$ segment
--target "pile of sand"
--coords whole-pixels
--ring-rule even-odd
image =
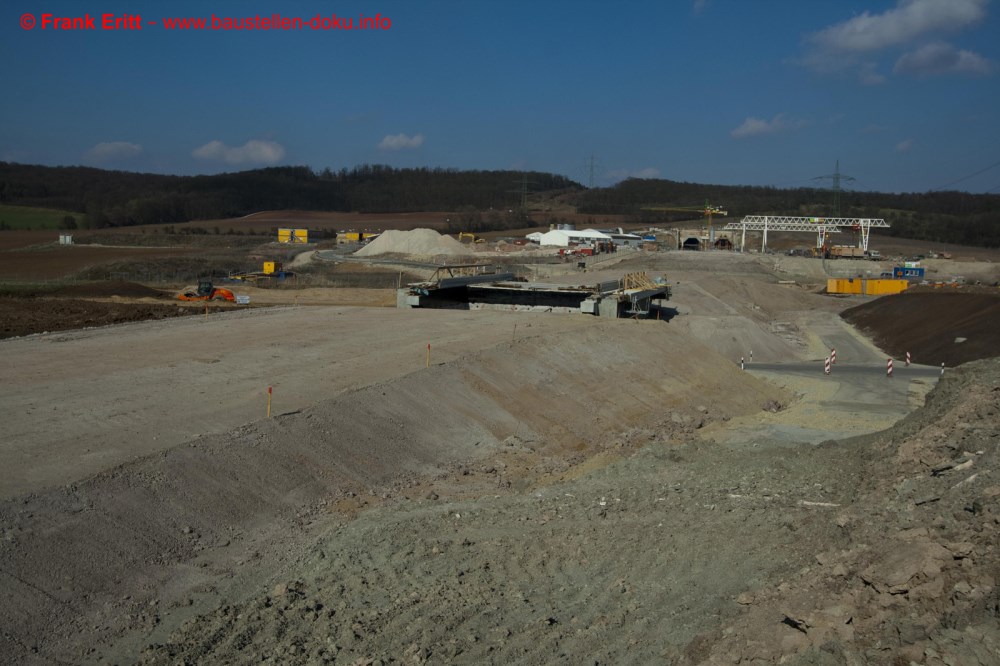
[[[390,230],[383,233],[369,244],[356,252],[357,256],[370,256],[386,254],[402,254],[422,256],[434,256],[441,255],[458,256],[470,254],[468,249],[455,239],[446,235],[442,235],[432,229],[416,229],[410,231]]]

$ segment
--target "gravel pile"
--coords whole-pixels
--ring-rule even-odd
[[[432,229],[418,229],[410,231],[389,230],[383,233],[376,239],[355,253],[359,256],[371,256],[389,254],[401,254],[426,257],[445,255],[450,256],[460,256],[469,254],[467,248],[450,236],[442,235]]]

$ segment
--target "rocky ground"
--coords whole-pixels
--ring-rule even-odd
[[[675,263],[632,264],[624,268],[664,269],[680,283],[672,322],[534,319],[509,333],[493,313],[412,313],[405,332],[448,329],[447,356],[427,368],[393,372],[392,330],[406,313],[346,309],[232,314],[196,326],[170,322],[2,343],[0,353],[20,373],[19,359],[85,350],[98,359],[109,344],[121,352],[106,382],[136,381],[130,409],[148,412],[152,428],[131,417],[110,437],[145,453],[59,485],[39,483],[0,502],[0,590],[18,603],[0,607],[0,651],[17,663],[274,664],[501,663],[852,664],[994,664],[1000,662],[1000,559],[996,550],[1000,528],[1000,359],[988,358],[949,368],[934,388],[900,373],[881,405],[851,393],[855,376],[841,367],[826,381],[740,371],[732,356],[753,345],[757,362],[779,363],[788,355],[808,366],[837,339],[844,365],[882,357],[836,317],[847,304],[787,283],[751,258],[715,266],[685,256]],[[350,376],[310,379],[294,410],[165,446],[155,442],[172,396],[147,393],[146,374],[169,379],[203,366],[197,389],[213,397],[229,393],[237,410],[241,377],[277,351],[283,368],[324,363]],[[817,409],[850,413],[849,439],[772,437],[826,427]],[[29,419],[17,418],[12,433],[28,433],[22,447],[4,454],[11,472],[31,468]],[[218,345],[215,367],[183,362],[180,349]],[[57,380],[30,385],[57,403],[78,404]],[[101,421],[83,418],[76,426],[98,454]],[[955,340],[954,316],[926,322],[940,340]],[[236,327],[246,337],[246,350],[221,348]],[[93,455],[68,450],[69,437],[52,445],[92,467]],[[283,345],[281,333],[310,331],[297,345]],[[359,354],[376,337],[387,358]],[[874,339],[894,325],[868,318]],[[74,372],[87,376],[86,357]],[[61,420],[46,413],[50,429]]]

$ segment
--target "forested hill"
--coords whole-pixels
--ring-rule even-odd
[[[569,179],[548,173],[503,171],[461,171],[445,169],[399,169],[377,165],[363,165],[350,170],[315,172],[307,167],[279,167],[207,176],[172,176],[111,171],[82,167],[49,167],[0,162],[0,203],[58,209],[86,213],[88,226],[97,227],[154,224],[235,217],[263,210],[287,209],[368,212],[449,211],[467,209],[481,210],[519,208],[522,198],[522,186],[529,193],[582,188]]]
[[[796,215],[829,217],[834,215],[833,195],[829,189],[707,185],[658,179],[628,179],[612,187],[587,190],[564,176],[537,172],[495,171],[464,171],[426,168],[402,169],[367,164],[350,170],[316,172],[308,167],[279,167],[207,176],[172,176],[111,171],[82,167],[47,167],[0,162],[0,203],[47,208],[85,213],[87,226],[96,227],[170,223],[236,217],[263,210],[291,209],[378,213],[433,211],[467,211],[471,217],[478,211],[519,209],[525,193],[532,210],[563,210],[575,205],[577,212],[592,215],[624,215],[627,221],[655,223],[699,217],[695,214],[643,211],[647,207],[696,207],[708,204],[726,209],[731,220],[747,215]],[[891,225],[890,234],[914,239],[1000,248],[1000,194],[968,194],[956,191],[895,194],[843,190],[840,196],[840,216],[885,218]],[[534,216],[536,222],[545,223],[558,218],[559,213],[544,213],[545,219]],[[519,212],[518,225],[528,220]],[[548,206],[558,194],[558,206]],[[488,230],[481,223],[474,231]]]
[[[639,221],[655,222],[670,218],[689,217],[679,212],[647,211],[642,208],[680,206],[689,207],[709,205],[726,209],[730,218],[748,215],[781,215],[823,217],[834,217],[834,196],[830,189],[806,188],[783,189],[754,186],[716,186],[665,180],[628,179],[612,187],[585,191],[576,198],[578,212],[595,215],[617,213]],[[888,235],[923,240],[1000,248],[1000,195],[945,191],[898,194],[841,190],[839,208],[841,217],[882,218],[891,224]]]

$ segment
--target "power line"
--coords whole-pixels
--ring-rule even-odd
[[[937,188],[934,188],[930,191],[938,191],[943,190],[963,181],[970,179],[994,168],[1000,165],[1000,160],[984,168],[973,173],[946,184]]]

